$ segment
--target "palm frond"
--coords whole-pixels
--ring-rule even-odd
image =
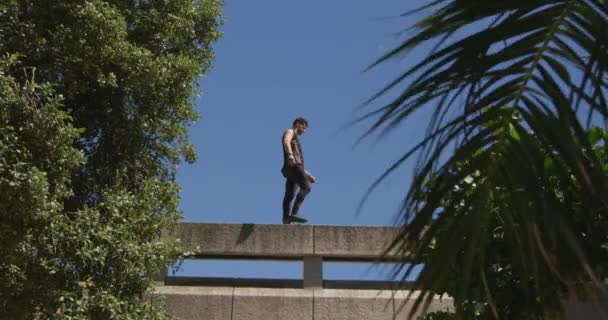
[[[596,277],[589,263],[589,237],[580,237],[581,228],[591,232],[594,226],[583,226],[598,212],[608,216],[608,178],[598,158],[588,152],[592,149],[586,133],[592,122],[608,118],[606,99],[608,70],[608,6],[605,1],[591,0],[535,1],[531,0],[503,1],[444,0],[433,2],[420,10],[431,10],[429,16],[412,25],[412,35],[393,50],[378,59],[370,68],[407,55],[410,50],[436,41],[436,49],[404,71],[372,97],[370,102],[399,88],[400,93],[388,104],[373,110],[362,119],[373,120],[367,135],[378,132],[384,134],[396,128],[412,114],[424,110],[432,115],[425,139],[408,151],[380,176],[370,191],[410,157],[419,155],[419,163],[410,190],[406,193],[401,211],[406,226],[394,245],[427,262],[418,279],[421,289],[435,292],[447,287],[448,273],[458,264],[464,279],[455,292],[461,297],[467,296],[472,275],[480,275],[485,281],[486,253],[493,224],[498,224],[505,240],[505,253],[512,262],[515,277],[522,279],[521,288],[526,294],[543,298],[545,306],[555,306],[555,292],[573,282],[593,281]],[[480,171],[479,184],[470,192],[456,192],[464,178]],[[567,189],[574,202],[554,193],[556,188]],[[547,176],[546,160],[551,159],[553,176]],[[500,212],[491,212],[492,206],[501,208]],[[437,244],[432,248],[428,245],[434,240]]]

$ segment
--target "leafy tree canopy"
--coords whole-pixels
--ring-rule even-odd
[[[602,285],[601,278],[606,277],[608,230],[608,176],[605,159],[605,124],[608,117],[607,99],[608,87],[608,5],[606,1],[584,0],[500,1],[438,0],[428,2],[412,12],[423,12],[427,15],[412,25],[406,38],[396,47],[378,60],[376,65],[400,57],[427,44],[432,48],[422,59],[416,60],[374,97],[396,93],[387,104],[375,107],[360,120],[373,120],[368,133],[387,132],[401,125],[414,113],[424,111],[431,116],[425,138],[396,161],[380,178],[375,185],[414,155],[419,155],[412,187],[405,193],[402,211],[403,232],[395,245],[426,262],[418,281],[420,288],[427,293],[449,291],[461,303],[468,297],[487,304],[493,316],[499,317],[501,293],[510,292],[518,314],[550,316],[559,315],[561,297],[585,296],[581,287]],[[420,302],[431,295],[421,294]],[[500,291],[510,285],[514,290]]]
[[[173,227],[180,215],[178,208],[178,187],[173,180],[180,160],[195,161],[197,155],[188,140],[187,127],[197,119],[192,97],[197,93],[196,79],[208,70],[213,59],[211,46],[220,36],[221,13],[219,1],[173,0],[121,0],[45,1],[7,0],[0,3],[0,244],[0,318],[25,319],[165,319],[167,315],[143,296],[151,284],[150,277],[180,255],[174,243],[159,241],[161,231]]]

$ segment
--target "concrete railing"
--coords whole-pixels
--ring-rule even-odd
[[[403,256],[394,251],[383,256],[385,250],[398,234],[400,228],[392,227],[307,225],[235,224],[201,223],[179,223],[176,237],[180,239],[182,248],[193,253],[198,258],[274,259],[281,260],[287,260],[300,259],[305,256],[311,256],[320,257],[327,261],[388,261],[403,260]]]
[[[404,261],[407,257],[394,250],[387,252],[387,249],[399,233],[399,228],[393,227],[304,225],[233,224],[202,223],[180,223],[175,236],[180,240],[181,248],[197,259],[302,260],[304,269],[302,287],[323,287],[323,261],[374,262],[389,262]],[[173,284],[181,282],[196,282],[196,279],[173,279],[166,282]],[[220,280],[209,279],[210,284]]]
[[[414,306],[417,293],[406,284],[392,281],[323,280],[323,261],[380,262],[406,261],[407,257],[394,250],[387,253],[388,248],[399,232],[398,228],[388,227],[240,224],[194,223],[180,223],[175,236],[180,242],[181,248],[194,259],[293,260],[303,261],[303,279],[258,279],[191,277],[179,277],[163,274],[162,282],[156,288],[156,294],[164,298],[171,313],[179,320],[209,319],[224,320],[271,320],[275,319],[306,320],[318,319],[345,320],[405,319]],[[434,297],[427,311],[441,310],[446,311],[452,310],[452,300],[448,297]]]
[[[413,292],[411,297],[409,291],[371,290],[306,289],[280,288],[203,287],[187,287],[166,286],[157,288],[157,294],[164,296],[167,305],[173,316],[180,320],[286,320],[406,320],[414,305],[418,292]],[[427,312],[452,310],[452,300],[447,298],[441,299],[437,298],[432,301]]]
[[[382,262],[408,261],[408,256],[395,251],[385,252],[400,230],[394,227],[339,226],[191,223],[180,223],[175,235],[180,241],[181,247],[196,259],[295,260],[303,260],[303,280],[184,277],[169,276],[164,272],[155,293],[166,300],[169,311],[180,320],[208,319],[229,320],[239,319],[256,320],[288,319],[292,320],[327,319],[337,320],[342,319],[406,319],[415,302],[416,292],[406,284],[389,281],[331,281],[323,279],[323,261]],[[579,302],[570,300],[566,302],[567,319],[608,319],[608,308],[605,300]],[[433,297],[428,310],[453,310],[451,297]]]

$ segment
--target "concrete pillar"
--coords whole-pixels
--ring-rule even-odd
[[[168,269],[166,266],[155,275],[152,278],[153,281],[156,286],[164,286],[165,284],[165,280],[167,275]]]
[[[303,259],[304,272],[303,281],[303,288],[321,288],[323,285],[323,281],[322,258],[319,256],[305,256]]]

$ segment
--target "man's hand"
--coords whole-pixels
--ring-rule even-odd
[[[294,156],[290,154],[288,157],[288,163],[289,167],[293,167],[295,164],[295,158]]]
[[[309,182],[313,184],[317,182],[316,181],[315,177],[309,174],[308,173],[306,177]]]

